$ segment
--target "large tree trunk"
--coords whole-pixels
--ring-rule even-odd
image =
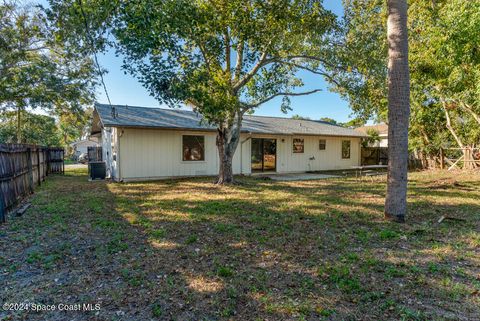
[[[241,120],[241,115],[235,122],[226,126],[222,128],[218,128],[217,131],[216,143],[219,155],[219,173],[217,181],[217,184],[230,184],[234,182],[233,171],[233,157],[239,142],[240,138]]]
[[[408,159],[408,132],[410,109],[410,82],[408,60],[407,12],[407,0],[387,0],[388,10],[387,33],[389,49],[388,54],[388,112],[389,128],[388,132],[389,162],[388,167],[387,190],[385,202],[385,218],[399,222],[404,222],[407,210],[407,201],[406,203],[407,189]]]

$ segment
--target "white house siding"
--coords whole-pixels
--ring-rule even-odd
[[[267,135],[252,135],[253,138],[273,138],[277,140],[277,172],[282,173],[341,169],[347,169],[360,163],[360,138],[340,137],[313,136]],[[341,144],[342,140],[351,140],[351,154],[349,159],[342,159],[341,154]],[[297,138],[304,139],[304,153],[293,153],[293,139]],[[243,159],[247,159],[249,174],[250,172],[250,163],[251,147],[250,140],[248,146],[244,146],[244,150],[247,150],[248,154]],[[319,150],[319,142],[320,138],[326,140],[326,150]]]
[[[123,133],[119,134],[120,156],[120,179],[126,180],[147,179],[181,176],[192,176],[215,175],[218,173],[219,160],[215,141],[217,133],[211,132],[179,131],[169,130],[139,129],[134,129],[126,128],[119,130]],[[205,136],[205,161],[183,161],[182,156],[182,135],[200,135]],[[234,156],[233,164],[234,174],[240,173],[240,159],[238,149]]]
[[[98,143],[93,141],[88,140],[84,140],[72,144],[72,145],[74,149],[74,155],[77,157],[84,153],[87,153],[88,149],[88,147],[94,147],[99,145]]]
[[[171,130],[118,128],[117,133],[118,147],[113,147],[113,151],[118,150],[117,160],[120,165],[120,172],[115,170],[113,164],[109,167],[113,173],[112,177],[118,180],[134,180],[163,178],[181,176],[193,176],[214,175],[218,174],[219,160],[215,142],[216,132],[204,132]],[[283,173],[338,169],[345,169],[360,163],[360,138],[308,136],[270,135],[256,135],[242,134],[233,161],[233,170],[235,174],[251,174],[251,138],[275,138],[277,142],[277,172]],[[182,135],[205,135],[205,161],[182,161]],[[341,140],[351,140],[351,158],[342,160],[341,153]],[[292,148],[293,138],[304,138],[304,153],[293,153]],[[326,150],[319,150],[319,139],[326,139]],[[112,145],[111,141],[105,148]]]

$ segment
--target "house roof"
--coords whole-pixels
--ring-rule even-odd
[[[379,134],[380,135],[388,135],[388,125],[384,123],[380,123],[382,124],[371,125],[359,127],[354,130],[356,130],[365,134],[367,134],[368,129],[372,129],[376,130]]]
[[[118,105],[114,105],[116,112],[116,117],[113,116],[111,105],[96,103],[95,107],[103,127],[133,127],[146,128],[177,129],[207,131],[214,131],[215,127],[203,121],[202,116],[193,111],[177,109],[167,109]],[[367,137],[364,133],[352,129],[346,128],[321,121],[290,119],[290,118],[256,116],[246,115],[243,120],[242,127],[242,132],[262,134],[311,135],[337,136],[358,137]]]

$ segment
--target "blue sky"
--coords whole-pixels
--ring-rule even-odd
[[[300,74],[305,84],[304,90],[322,88],[323,91],[307,96],[291,97],[291,106],[293,110],[286,114],[282,113],[280,109],[281,97],[272,100],[258,108],[255,112],[256,115],[276,116],[287,117],[296,114],[314,119],[318,119],[322,117],[329,117],[341,122],[345,122],[350,119],[351,111],[347,102],[341,99],[339,95],[328,91],[326,84],[322,77],[305,72]],[[115,57],[113,50],[103,55],[98,56],[101,66],[108,70],[108,74],[104,76],[105,83],[112,103],[122,105],[154,107],[167,107],[159,104],[135,78],[121,70],[122,61],[122,57]],[[338,15],[343,15],[341,0],[324,0],[324,6]],[[102,87],[98,87],[97,101],[103,103],[108,102]],[[45,4],[46,0],[40,0],[41,4]]]

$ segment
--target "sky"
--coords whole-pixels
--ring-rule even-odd
[[[308,90],[322,88],[321,92],[305,96],[291,97],[291,104],[292,110],[285,114],[280,110],[281,101],[282,97],[278,97],[264,104],[255,110],[255,115],[289,117],[296,114],[313,119],[318,119],[324,117],[329,117],[341,122],[345,122],[351,119],[350,115],[351,111],[349,107],[348,102],[343,100],[339,95],[328,91],[326,82],[321,76],[312,74],[307,72],[303,72],[299,74],[302,78],[305,85],[302,90]],[[132,76],[126,73],[121,69],[122,61],[122,57],[116,57],[114,51],[110,51],[105,54],[98,55],[100,65],[108,71],[104,78],[108,93],[112,104],[135,106],[156,107],[168,108],[167,106],[159,104],[157,100],[150,96],[146,89]],[[343,15],[342,0],[324,0],[324,6],[339,16]],[[98,87],[97,101],[101,103],[108,103],[103,87]],[[45,0],[38,1],[45,6]]]

